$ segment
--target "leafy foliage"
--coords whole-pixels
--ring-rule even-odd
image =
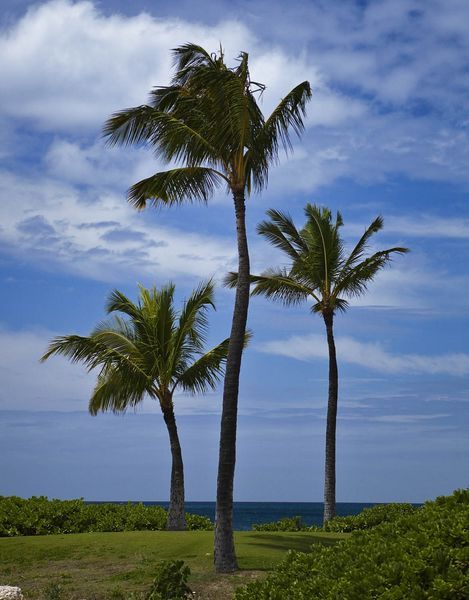
[[[354,515],[332,518],[325,523],[323,528],[316,525],[309,526],[304,523],[299,515],[291,518],[286,517],[274,522],[257,524],[253,524],[252,529],[256,531],[319,531],[323,530],[328,532],[343,533],[369,529],[383,523],[390,522],[416,509],[413,505],[404,503],[392,503],[388,504],[380,504],[373,507],[363,509],[358,515]]]
[[[370,529],[382,523],[391,522],[403,515],[408,514],[417,509],[410,504],[404,503],[391,503],[389,504],[377,505],[373,507],[366,508],[357,515],[346,516],[342,517],[338,516],[327,521],[324,525],[324,531],[346,533],[354,531]]]
[[[256,582],[238,590],[235,596],[236,600],[303,600],[316,598],[324,600],[463,600],[469,596],[469,536],[468,532],[469,490],[459,490],[449,497],[442,497],[365,531],[355,531],[350,538],[332,547],[315,546],[309,554],[291,552],[283,563],[264,581]]]
[[[252,275],[253,295],[262,295],[288,305],[299,304],[308,300],[312,301],[311,311],[319,313],[343,311],[347,308],[349,298],[364,295],[368,285],[382,268],[390,262],[393,254],[404,254],[408,252],[408,248],[396,247],[376,252],[366,257],[370,238],[383,227],[383,219],[379,216],[371,223],[350,253],[346,255],[340,233],[343,222],[339,212],[334,219],[329,209],[307,204],[305,211],[307,220],[303,228],[298,230],[288,214],[272,209],[266,212],[269,218],[258,225],[258,233],[283,252],[290,263],[289,267],[273,268],[267,270],[259,275]],[[229,273],[225,279],[225,284],[229,287],[235,287],[237,283],[237,273]]]
[[[290,130],[300,135],[304,128],[305,106],[311,96],[310,84],[305,80],[287,93],[267,119],[263,115],[256,98],[266,87],[251,80],[247,53],[241,51],[236,67],[230,68],[226,65],[223,50],[212,54],[196,44],[188,43],[173,50],[175,73],[169,86],[153,88],[149,104],[122,110],[109,117],[102,132],[110,145],[149,145],[157,157],[168,163],[175,163],[177,167],[154,175],[135,184],[129,191],[129,201],[138,209],[143,209],[148,202],[156,206],[177,204],[184,201],[207,201],[221,184],[229,189],[261,190],[267,183],[269,165],[277,161],[280,147],[291,149]]]
[[[162,406],[170,400],[175,389],[179,385],[189,392],[202,392],[215,387],[223,371],[228,345],[228,339],[204,354],[204,348],[208,326],[207,310],[214,307],[213,299],[214,287],[211,281],[201,284],[194,290],[179,312],[174,307],[175,285],[169,284],[158,290],[154,287],[149,290],[140,285],[139,301],[135,303],[118,290],[114,290],[108,298],[107,312],[113,314],[113,318],[98,325],[89,336],[68,335],[55,338],[42,358],[43,361],[55,354],[63,355],[73,362],[82,362],[89,370],[101,368],[89,404],[89,412],[108,411],[121,412],[140,403],[146,395],[158,400]]]
[[[92,504],[85,503],[82,499],[67,500],[49,499],[43,496],[26,499],[14,496],[10,497],[0,496],[0,537],[10,537],[24,535],[39,535],[115,531],[154,530],[165,530],[167,518],[167,511],[160,506],[146,506],[141,503],[112,504],[114,503]],[[198,515],[186,514],[186,521],[188,530],[213,530],[213,525],[209,519]]]
[[[297,531],[305,531],[309,529],[307,525],[303,523],[300,516],[296,516],[292,517],[284,517],[278,521],[266,523],[256,524],[251,525],[254,531],[280,531],[284,532]]]
[[[157,573],[152,585],[152,587],[145,600],[183,600],[191,595],[191,590],[187,585],[187,581],[190,574],[190,568],[181,560],[173,560],[171,561],[161,561],[157,566]]]

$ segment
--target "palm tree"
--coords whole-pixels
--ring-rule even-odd
[[[145,288],[141,285],[138,303],[134,303],[117,289],[110,294],[106,308],[108,313],[120,313],[109,320],[99,324],[89,336],[68,335],[54,338],[40,361],[44,361],[52,355],[58,354],[85,365],[89,371],[96,368],[100,369],[89,403],[89,412],[94,416],[100,411],[124,412],[129,408],[136,407],[147,396],[159,403],[168,432],[172,459],[170,499],[167,523],[168,530],[181,530],[186,528],[184,508],[184,476],[182,455],[174,411],[173,396],[177,388],[194,393],[215,387],[222,373],[228,350],[228,339],[204,354],[205,338],[208,324],[207,311],[210,307],[214,308],[212,282],[200,284],[192,293],[179,312],[175,310],[173,299],[175,288],[173,284],[166,285],[161,290]]]
[[[150,104],[123,110],[113,115],[105,124],[104,135],[110,144],[146,144],[152,147],[158,157],[168,162],[172,161],[181,166],[154,175],[137,183],[130,188],[128,196],[130,203],[138,209],[143,209],[147,203],[170,206],[186,201],[208,201],[217,187],[222,186],[233,196],[236,222],[239,278],[237,284],[224,383],[219,452],[214,559],[217,572],[230,572],[237,569],[232,526],[233,490],[236,450],[237,408],[240,369],[249,302],[249,282],[250,266],[245,221],[245,197],[253,191],[259,191],[266,187],[270,163],[277,161],[280,145],[286,150],[291,149],[289,132],[302,133],[305,106],[311,95],[310,85],[306,81],[293,88],[282,100],[266,120],[255,98],[264,90],[264,86],[251,80],[247,53],[241,52],[236,68],[227,68],[222,50],[212,55],[201,47],[190,43],[174,49],[176,72],[169,87],[156,87],[151,93]]]
[[[289,267],[270,269],[258,276],[251,276],[251,282],[255,284],[252,294],[265,296],[289,305],[312,301],[311,311],[321,314],[326,327],[329,356],[329,382],[327,414],[325,465],[324,508],[324,523],[336,514],[336,425],[338,394],[338,371],[333,327],[335,314],[346,310],[348,306],[347,298],[362,296],[379,270],[389,263],[393,254],[405,254],[409,249],[396,247],[376,252],[366,257],[369,239],[383,227],[383,219],[379,216],[371,223],[347,257],[338,229],[343,225],[342,216],[338,212],[334,222],[330,210],[307,204],[305,211],[307,221],[303,229],[297,230],[290,216],[277,210],[270,210],[266,213],[270,219],[259,224],[257,231],[269,241],[286,254],[290,263]],[[230,287],[235,287],[238,275],[230,272],[225,283]]]

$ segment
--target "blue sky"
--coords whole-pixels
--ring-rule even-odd
[[[134,297],[138,284],[176,282],[179,301],[203,278],[220,278],[236,264],[232,205],[221,190],[209,205],[135,213],[125,201],[128,186],[162,167],[147,149],[105,149],[99,134],[104,121],[115,110],[144,103],[152,86],[167,84],[171,71],[170,49],[189,40],[214,50],[222,43],[229,58],[248,50],[253,78],[268,85],[261,105],[267,114],[290,88],[308,78],[314,91],[302,140],[294,143],[294,153],[272,168],[268,190],[249,199],[247,213],[253,273],[282,261],[282,257],[254,234],[268,207],[287,209],[301,226],[304,204],[311,201],[343,212],[346,244],[351,244],[376,215],[384,215],[385,228],[375,239],[376,247],[407,245],[413,252],[397,259],[335,323],[341,380],[338,431],[338,501],[420,501],[467,486],[469,371],[468,323],[469,295],[469,188],[468,39],[469,5],[463,0],[378,0],[371,2],[190,2],[110,1],[94,2],[3,0],[0,27],[0,245],[1,316],[0,321],[0,493],[95,499],[168,499],[170,461],[166,430],[157,408],[147,401],[135,414],[89,416],[85,409],[94,377],[60,359],[37,362],[51,337],[58,334],[88,333],[103,316],[106,296],[115,287]],[[237,500],[321,501],[328,362],[322,323],[306,306],[287,309],[257,298],[251,302],[249,325],[255,336],[244,358],[241,382],[238,457],[235,494]],[[176,408],[186,467],[188,500],[214,499],[221,390],[200,397],[177,395]],[[218,286],[210,336],[211,344],[227,336],[234,294]]]

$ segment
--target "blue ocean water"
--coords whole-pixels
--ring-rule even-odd
[[[300,516],[306,525],[321,525],[323,514],[323,502],[314,503],[302,502],[234,502],[233,526],[235,530],[250,530],[253,524],[276,521],[284,517]],[[215,502],[186,502],[186,512],[208,517],[213,521],[215,517]],[[376,505],[373,503],[337,503],[336,509],[339,516],[356,515],[364,509]],[[169,502],[144,502],[145,505],[160,505],[167,509]]]

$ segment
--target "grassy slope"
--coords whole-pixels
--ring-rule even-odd
[[[11,538],[0,538],[0,585],[19,585],[27,598],[43,598],[46,587],[52,582],[57,582],[63,587],[64,597],[83,598],[107,598],[113,590],[146,590],[153,579],[153,566],[156,561],[164,559],[182,559],[190,566],[192,573],[190,584],[193,589],[201,593],[202,598],[229,598],[231,590],[256,574],[252,572],[269,570],[281,560],[288,549],[308,551],[312,544],[321,543],[330,544],[346,536],[338,534],[300,532],[296,533],[236,532],[236,542],[240,568],[245,570],[236,576],[217,576],[213,573],[212,562],[213,533],[204,531],[190,532],[143,532],[97,533]]]

